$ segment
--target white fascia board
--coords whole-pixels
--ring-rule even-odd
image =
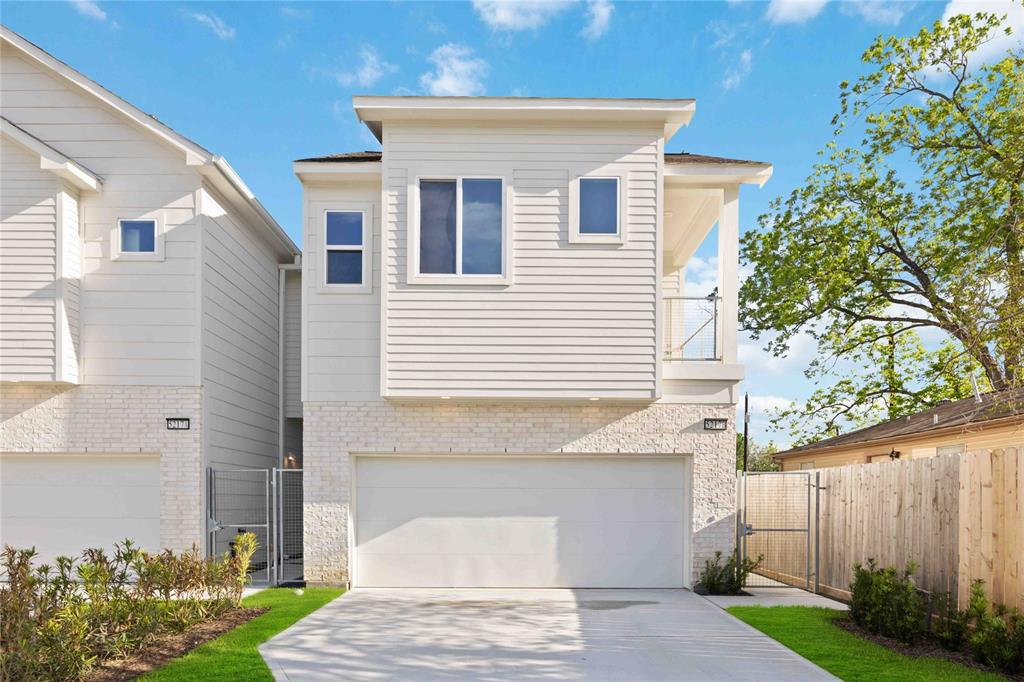
[[[5,118],[0,117],[0,134],[29,152],[40,157],[40,168],[49,171],[66,180],[81,191],[86,192],[100,192],[103,184],[102,178],[77,162],[26,131]]]
[[[322,182],[339,181],[369,181],[380,180],[382,173],[382,162],[293,162],[293,172],[301,182],[318,181]]]
[[[720,164],[689,164],[673,165],[665,164],[664,169],[664,176],[667,184],[702,184],[709,183],[740,184],[754,184],[762,187],[772,176],[773,166],[767,164],[763,165],[738,164],[734,165]]]
[[[390,120],[413,120],[417,121],[438,120],[542,120],[662,123],[667,140],[681,127],[689,123],[695,111],[696,101],[692,99],[586,99],[560,98],[372,96],[355,96],[352,104],[359,119],[374,133],[378,140],[382,140],[382,122]]]

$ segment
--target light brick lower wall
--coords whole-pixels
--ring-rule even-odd
[[[571,405],[449,404],[437,405],[378,402],[308,402],[304,404],[304,554],[306,579],[313,583],[343,583],[349,579],[347,537],[350,490],[350,453],[462,453],[502,455],[508,453],[613,453],[661,454],[686,453],[693,454],[693,544],[695,569],[717,550],[729,551],[734,545],[735,475],[735,431],[705,432],[702,419],[709,417],[726,417],[732,425],[736,413],[731,405],[708,405],[656,404],[645,408],[625,405]]]
[[[188,549],[196,542],[202,548],[204,543],[203,512],[204,468],[202,458],[201,389],[197,387],[103,386],[90,385],[71,387],[46,384],[0,383],[0,453],[140,453],[160,455],[161,516],[160,523],[161,544],[177,551]],[[190,430],[170,431],[166,429],[165,417],[188,417],[192,421]]]

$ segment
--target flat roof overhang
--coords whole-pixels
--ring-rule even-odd
[[[457,121],[461,120],[546,122],[555,121],[575,122],[642,123],[663,125],[666,140],[672,137],[679,128],[689,123],[695,111],[696,99],[543,98],[495,97],[364,96],[354,96],[353,106],[358,118],[368,127],[378,140],[382,141],[383,123],[387,121]]]

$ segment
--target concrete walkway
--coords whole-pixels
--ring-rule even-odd
[[[848,610],[848,606],[841,602],[794,587],[749,587],[744,589],[747,595],[727,596],[706,596],[708,600],[724,609],[734,606],[811,606],[829,608],[839,610]]]
[[[442,590],[356,589],[319,610],[259,647],[277,680],[627,680],[633,682],[661,680],[834,680],[829,674],[695,594],[684,590]]]

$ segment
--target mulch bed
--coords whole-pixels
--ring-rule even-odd
[[[969,668],[1002,675],[1008,679],[1017,682],[1024,682],[1024,674],[1008,675],[993,669],[978,662],[965,650],[948,650],[934,642],[924,639],[913,645],[907,645],[896,640],[873,633],[859,626],[850,617],[842,617],[832,621],[836,626],[862,638],[906,656],[914,658],[928,657],[944,659],[961,664]]]
[[[126,659],[108,660],[99,665],[85,678],[87,682],[121,682],[134,679],[145,673],[162,666],[184,655],[196,647],[221,635],[257,617],[268,610],[259,608],[236,608],[226,612],[217,618],[199,623],[182,633],[167,632],[157,635],[147,646]]]

